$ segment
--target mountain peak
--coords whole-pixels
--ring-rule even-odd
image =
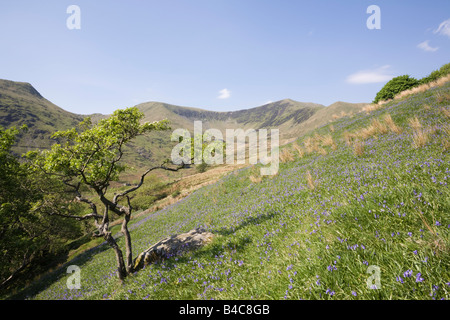
[[[31,95],[31,96],[39,98],[43,98],[41,95],[30,83],[26,82],[19,82],[8,80],[0,79],[0,88],[19,95]]]

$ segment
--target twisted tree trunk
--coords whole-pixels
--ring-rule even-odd
[[[132,245],[131,240],[131,236],[127,226],[131,216],[131,206],[129,206],[129,209],[127,213],[125,213],[124,219],[122,223],[121,231],[123,234],[125,239],[126,259],[126,265],[125,265],[127,273],[130,274],[134,272],[133,263]]]
[[[122,251],[121,250],[114,238],[111,234],[111,232],[107,232],[104,237],[105,239],[108,243],[113,249],[115,253],[116,258],[117,266],[118,277],[121,282],[124,280],[127,275],[127,271],[125,267]]]

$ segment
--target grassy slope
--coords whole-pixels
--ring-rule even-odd
[[[0,125],[4,127],[15,126],[19,128],[25,123],[28,127],[28,133],[19,135],[19,141],[14,149],[18,153],[23,153],[36,148],[48,148],[54,141],[48,137],[57,130],[65,130],[74,126],[82,120],[83,116],[68,112],[60,108],[44,98],[28,83],[10,81],[0,79]]]
[[[81,267],[81,290],[67,290],[65,269],[46,282],[40,283],[34,299],[210,299],[430,299],[449,298],[450,266],[449,256],[450,194],[448,189],[449,167],[449,119],[440,108],[449,109],[450,82],[442,87],[391,102],[367,115],[363,113],[339,119],[333,123],[334,132],[328,124],[315,132],[322,135],[330,133],[338,147],[334,150],[325,145],[326,155],[313,152],[281,164],[279,175],[265,178],[259,183],[252,183],[249,177],[258,173],[255,169],[245,169],[229,175],[217,183],[201,189],[173,206],[136,221],[132,234],[135,255],[163,237],[202,226],[218,235],[212,243],[200,251],[150,266],[128,279],[124,286],[118,286],[113,252],[106,245],[71,262]],[[403,130],[400,134],[389,132],[366,138],[363,155],[355,156],[352,146],[345,145],[344,132],[353,132],[369,125],[373,119],[381,119],[387,112]],[[413,130],[407,121],[416,115],[430,136],[424,147],[413,148]],[[381,290],[367,288],[368,267],[374,265],[380,268]],[[313,181],[308,183],[307,172],[311,173]],[[305,136],[297,143],[303,146]]]

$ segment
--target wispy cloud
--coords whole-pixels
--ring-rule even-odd
[[[435,31],[434,29],[434,33],[436,34],[439,34],[444,35],[450,38],[450,19],[446,19],[448,20],[443,21]]]
[[[350,75],[346,79],[348,83],[357,84],[361,84],[376,83],[385,82],[393,78],[393,76],[390,71],[390,65],[386,65],[375,69],[365,70],[359,71]]]
[[[438,50],[440,48],[438,47],[431,47],[429,44],[429,40],[425,40],[427,41],[421,42],[421,43],[417,45],[417,47],[425,51],[430,52],[434,52]]]
[[[231,95],[231,91],[225,88],[219,91],[219,96],[216,98],[221,99],[228,99]]]

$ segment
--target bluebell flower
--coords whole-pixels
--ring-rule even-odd
[[[418,273],[416,276],[416,282],[421,282],[425,280],[421,277],[421,273]]]

